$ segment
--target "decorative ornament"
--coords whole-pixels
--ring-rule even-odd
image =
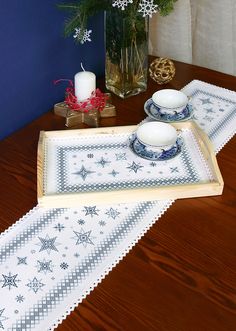
[[[173,61],[167,58],[163,58],[159,57],[161,58],[156,58],[150,65],[149,69],[150,77],[159,84],[162,85],[162,84],[166,84],[172,80],[175,75],[175,67]]]
[[[92,30],[83,29],[79,28],[75,28],[75,32],[73,36],[76,40],[82,44],[83,44],[88,41],[91,42],[91,38],[90,35],[92,32]]]
[[[125,10],[125,8],[129,3],[133,3],[133,0],[115,0],[114,2],[113,0],[112,6],[115,7],[122,8],[120,9]]]
[[[153,14],[157,12],[157,10],[158,6],[153,3],[153,0],[142,0],[139,5],[139,7],[138,12],[143,13],[143,17],[149,16],[151,18]]]

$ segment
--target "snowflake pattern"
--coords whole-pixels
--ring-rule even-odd
[[[89,170],[84,167],[84,165],[82,165],[81,169],[78,171],[72,174],[78,175],[83,179],[81,180],[85,181],[88,175],[92,174],[93,173],[95,172],[90,170]]]
[[[58,249],[55,247],[61,244],[57,243],[56,242],[57,237],[50,238],[47,234],[45,238],[39,237],[38,237],[40,241],[41,242],[36,245],[41,246],[39,252],[46,251],[50,256],[51,251],[57,251],[58,253]]]
[[[3,280],[0,281],[1,282],[3,282],[2,288],[7,287],[10,291],[12,287],[16,287],[17,289],[18,285],[17,287],[17,282],[19,282],[21,281],[17,279],[18,274],[12,275],[9,271],[9,274],[7,275],[2,274]]]
[[[86,248],[88,244],[94,245],[94,243],[92,241],[90,235],[91,237],[91,232],[92,232],[91,230],[86,232],[81,228],[80,232],[74,231],[74,232],[76,235],[77,236],[72,238],[75,239],[76,239],[76,245],[78,245],[82,244],[84,248]]]
[[[21,303],[25,300],[24,296],[20,294],[21,295],[17,295],[15,299],[17,301],[15,302]]]
[[[69,266],[66,262],[62,262],[60,265],[60,268],[64,270],[66,270]]]
[[[157,12],[157,10],[158,6],[153,3],[153,0],[142,0],[139,5],[139,7],[138,12],[143,13],[143,17],[150,16],[148,17],[152,17],[153,14]]]
[[[118,210],[111,207],[111,208],[104,213],[107,215],[109,215],[107,216],[113,219],[115,219],[119,216],[120,212],[118,212]]]
[[[17,265],[22,265],[20,264],[27,265],[27,260],[26,262],[27,257],[17,257],[18,261]]]
[[[65,228],[65,226],[63,224],[59,223],[55,225],[54,228],[55,229],[59,232],[63,231]]]
[[[35,276],[31,281],[30,279],[28,284],[25,285],[28,286],[30,290],[32,290],[36,295],[38,291],[43,289],[41,288],[46,285],[42,283],[40,279],[39,281]]]
[[[83,44],[88,41],[91,42],[90,34],[92,33],[92,30],[83,29],[79,28],[75,28],[75,32],[73,36],[74,38],[82,44]]]
[[[130,169],[130,171],[134,171],[134,173],[137,173],[139,169],[140,171],[140,169],[144,167],[138,163],[137,163],[133,161],[132,164],[127,167],[127,169]]]
[[[52,264],[52,260],[47,261],[44,259],[43,261],[39,261],[38,259],[37,263],[37,267],[36,265],[38,272],[38,273],[42,273],[41,272],[45,274],[46,275],[47,273],[51,273],[53,272],[53,268],[54,266]]]
[[[90,215],[92,217],[96,215],[98,215],[99,210],[97,210],[96,206],[85,206],[84,208],[85,216]]]
[[[122,10],[126,10],[125,9],[129,3],[133,3],[133,0],[114,0],[112,4],[113,7],[121,8]]]

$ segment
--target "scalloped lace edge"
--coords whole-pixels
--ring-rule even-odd
[[[6,236],[9,232],[13,231],[16,226],[18,226],[25,221],[26,218],[31,217],[32,214],[39,210],[40,206],[38,205],[37,205],[30,210],[24,215],[16,221],[10,226],[5,230],[4,231],[0,233],[0,239],[1,239]]]
[[[81,295],[66,311],[66,313],[61,315],[61,318],[58,318],[57,321],[52,324],[47,330],[50,331],[54,330],[57,327],[63,322],[66,318],[82,301],[84,299],[93,291],[112,270],[131,250],[153,225],[156,221],[158,221],[161,217],[169,208],[175,201],[176,200],[167,200],[167,204],[162,210],[156,218],[155,216],[149,224],[148,224],[128,247],[124,249],[124,251],[119,254],[118,258],[115,259],[111,264],[107,266],[106,270],[93,282],[92,286],[90,286],[89,290],[86,290],[86,293]]]

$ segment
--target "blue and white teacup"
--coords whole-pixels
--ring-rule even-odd
[[[160,122],[148,122],[143,124],[139,126],[136,132],[132,135],[130,139],[131,147],[135,153],[141,157],[154,161],[161,160],[167,160],[175,156],[180,152],[181,148],[181,141],[178,137],[176,129],[171,125],[166,123]]]
[[[165,114],[174,115],[178,114],[184,111],[185,110],[189,100],[188,99],[187,95],[180,91],[173,89],[165,89],[155,92],[152,96],[152,100],[154,105],[158,107],[161,114]]]

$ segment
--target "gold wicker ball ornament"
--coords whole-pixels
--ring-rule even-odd
[[[149,69],[150,77],[159,84],[162,85],[162,84],[166,84],[172,80],[175,75],[175,67],[173,61],[167,58],[156,58],[150,65]]]

